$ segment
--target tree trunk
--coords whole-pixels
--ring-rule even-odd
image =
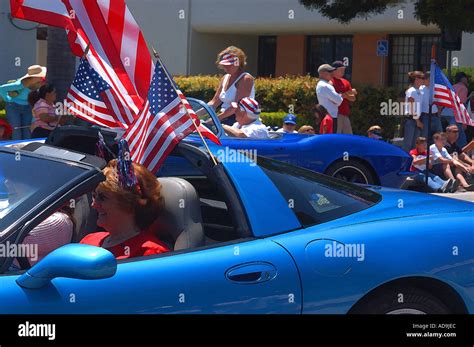
[[[61,28],[48,27],[47,58],[47,66],[48,70],[47,75],[47,80],[55,85],[57,92],[57,101],[62,103],[65,98],[68,90],[75,76],[76,64],[76,58],[71,51],[65,30]]]

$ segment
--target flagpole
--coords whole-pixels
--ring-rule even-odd
[[[432,44],[431,55],[430,78],[430,85],[429,90],[430,94],[429,103],[428,124],[427,135],[427,153],[426,157],[425,180],[425,184],[428,185],[429,173],[430,154],[431,136],[430,136],[432,120],[432,110],[433,104],[434,84],[436,58],[436,45]]]
[[[186,106],[181,98],[179,98],[181,103],[186,111],[187,114],[191,120],[202,141],[208,152],[214,164],[214,165],[218,165],[217,161],[215,157],[210,150],[209,146],[208,145],[198,127],[193,117],[190,115],[188,110]],[[177,93],[177,89],[174,83],[172,78],[168,72],[161,59],[158,53],[155,49],[156,48],[152,47],[154,57],[156,58],[158,63],[160,63],[166,75],[171,82],[172,87],[175,92]]]

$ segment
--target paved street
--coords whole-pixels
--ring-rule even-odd
[[[434,193],[432,194],[437,195],[450,198],[463,200],[465,201],[474,202],[474,192],[467,192],[463,193],[450,193],[446,194],[438,193]]]

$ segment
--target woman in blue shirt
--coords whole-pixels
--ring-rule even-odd
[[[31,91],[39,88],[43,82],[46,76],[47,68],[39,65],[33,65],[28,68],[28,73],[24,76],[17,80],[0,86],[0,97],[4,99],[6,103],[6,112],[7,120],[13,128],[12,140],[16,140],[30,138],[30,128],[32,120],[32,112],[31,107],[28,102],[28,96]]]

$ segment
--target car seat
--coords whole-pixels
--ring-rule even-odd
[[[161,190],[165,203],[164,211],[159,220],[162,227],[158,236],[166,242],[170,243],[174,250],[180,250],[198,247],[205,244],[205,238],[202,223],[202,219],[199,198],[195,189],[189,182],[181,178],[173,177],[161,177],[157,179],[161,185]]]

